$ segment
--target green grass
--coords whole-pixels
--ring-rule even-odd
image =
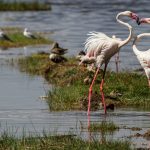
[[[37,2],[39,1],[27,2],[21,2],[17,1],[9,2],[1,0],[0,3],[0,11],[44,11],[51,10],[51,9],[50,5],[43,3]]]
[[[93,132],[101,131],[102,132],[113,132],[119,129],[119,127],[112,122],[101,121],[103,122],[99,123],[92,123],[90,126],[89,130]]]
[[[28,38],[23,35],[23,29],[17,28],[7,28],[9,27],[3,29],[4,31],[12,41],[4,40],[1,39],[0,42],[0,47],[7,48],[16,47],[20,47],[28,45],[32,45],[45,44],[51,44],[52,42],[52,41],[43,37],[39,34],[35,33],[36,39],[32,39]]]
[[[83,98],[87,102],[88,91],[89,89],[89,84],[84,84],[83,80],[88,76],[93,76],[93,73],[89,73],[84,66],[78,66],[78,62],[73,58],[68,58],[68,62],[60,64],[56,64],[50,61],[47,54],[41,55],[36,54],[25,58],[18,59],[18,64],[21,71],[27,72],[31,74],[36,74],[41,75],[46,78],[49,83],[54,84],[53,90],[48,92],[48,103],[51,110],[60,110],[83,109],[82,105],[83,103]],[[111,71],[107,71],[105,81],[104,87],[104,91],[106,98],[106,103],[112,102],[118,106],[133,106],[146,108],[150,108],[150,90],[148,87],[147,79],[145,75],[141,75],[136,73],[128,72],[122,72],[117,74]],[[93,93],[95,92],[100,93],[99,90],[100,80],[101,82],[102,71],[95,82],[93,89]],[[112,91],[121,94],[121,96],[117,96],[116,100],[110,99],[112,98],[107,98]],[[98,103],[101,101],[99,99]]]
[[[130,143],[126,141],[106,141],[102,143],[101,143],[97,140],[91,140],[90,142],[86,141],[83,141],[82,139],[74,137],[75,136],[69,135],[52,136],[45,134],[44,133],[43,137],[32,137],[34,136],[17,138],[14,135],[10,136],[6,133],[4,133],[4,134],[0,136],[0,149],[5,150],[28,150],[26,149],[35,150],[111,150],[131,150]]]

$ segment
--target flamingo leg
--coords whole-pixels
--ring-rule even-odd
[[[103,77],[101,81],[100,88],[101,95],[102,97],[102,101],[104,108],[104,113],[106,114],[107,113],[106,110],[106,106],[104,94],[103,90],[104,80],[105,75],[107,66],[107,64],[105,64],[103,75]]]
[[[88,119],[88,129],[90,126],[90,113],[91,101],[92,91],[93,85],[94,83],[100,68],[99,66],[96,71],[93,79],[89,89],[88,102],[88,113],[87,111]]]

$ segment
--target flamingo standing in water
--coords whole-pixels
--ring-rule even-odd
[[[134,13],[130,11],[125,11],[117,14],[116,18],[119,23],[129,28],[129,36],[124,40],[120,40],[113,38],[109,37],[103,33],[99,32],[90,32],[88,35],[91,37],[88,37],[85,43],[85,45],[86,55],[81,58],[81,63],[82,63],[89,58],[89,60],[94,59],[95,59],[95,62],[97,69],[89,89],[88,102],[88,109],[87,113],[88,117],[88,128],[90,125],[90,107],[92,92],[92,88],[95,80],[99,71],[101,66],[104,64],[105,64],[102,79],[100,85],[100,89],[102,96],[102,101],[104,108],[104,112],[106,115],[106,107],[103,90],[104,79],[107,66],[111,57],[119,51],[121,47],[125,45],[131,40],[132,36],[133,33],[131,32],[133,31],[132,26],[127,23],[124,22],[119,19],[120,16],[126,16],[137,21],[138,24],[139,20],[139,17]]]
[[[142,51],[138,50],[138,48],[136,46],[137,42],[143,37],[148,36],[150,36],[150,33],[143,33],[141,34],[140,34],[136,37],[135,38],[133,42],[133,50],[136,55],[138,59],[146,74],[148,80],[149,88],[150,86],[150,49],[146,51]],[[142,18],[141,20],[140,18],[139,24],[143,23],[147,23],[150,24],[150,18]]]

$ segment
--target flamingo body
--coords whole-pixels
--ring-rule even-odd
[[[137,57],[137,58],[139,61],[144,70],[146,75],[148,79],[149,86],[150,88],[150,49],[145,51],[141,51],[137,49],[136,44],[138,40],[139,42],[139,39],[145,36],[150,36],[150,33],[145,33],[138,35],[135,39],[133,43],[133,51]]]
[[[104,34],[99,32],[89,32],[91,33],[87,34],[91,36],[86,40],[85,45],[85,49],[87,52],[86,56],[83,57],[81,61],[82,62],[87,61],[87,58],[89,58],[89,62],[93,56],[94,57],[93,60],[95,57],[96,61],[96,66],[102,67],[100,66],[104,63],[106,63],[107,64],[112,56],[119,51],[120,48],[118,47],[120,43],[118,42],[121,42],[117,39],[115,39],[111,38]]]

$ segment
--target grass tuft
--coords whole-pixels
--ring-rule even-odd
[[[8,133],[4,133],[4,134],[0,136],[0,149],[5,149],[5,150],[9,149],[9,150],[13,149],[18,150],[24,150],[28,149],[37,150],[75,150],[98,150],[120,150],[130,150],[131,148],[130,143],[127,141],[106,141],[102,143],[101,143],[97,140],[91,140],[90,142],[82,140],[83,139],[75,137],[72,135],[66,135],[52,136],[44,133],[42,137],[36,136],[38,137],[33,137],[33,136],[17,138],[14,136],[9,136],[9,134]]]
[[[95,132],[99,131],[104,132],[113,132],[119,129],[118,125],[117,127],[113,122],[109,122],[103,121],[99,124],[100,123],[92,123],[90,126],[90,131]]]

